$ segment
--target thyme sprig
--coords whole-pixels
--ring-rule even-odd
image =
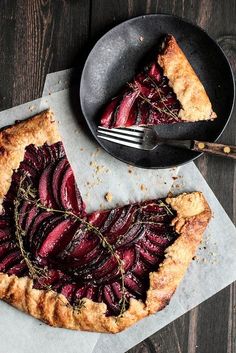
[[[26,201],[30,203],[40,209],[50,212],[64,215],[64,217],[70,217],[74,219],[84,225],[87,230],[95,233],[98,237],[102,246],[110,252],[111,256],[115,258],[118,265],[118,271],[120,275],[121,285],[121,290],[122,296],[119,302],[120,310],[119,316],[122,316],[126,310],[127,298],[126,299],[125,276],[125,270],[123,261],[112,245],[108,241],[105,236],[101,233],[99,229],[79,216],[68,210],[61,210],[46,206],[41,203],[40,199],[37,199],[37,190],[33,188],[32,184],[23,185],[25,180],[25,175],[20,180],[19,187],[17,192],[17,196],[14,202],[14,217],[16,228],[15,234],[17,239],[20,250],[23,257],[29,270],[30,275],[34,279],[38,278],[42,276],[47,278],[47,272],[43,269],[38,267],[34,262],[30,260],[29,254],[27,252],[24,247],[24,243],[23,238],[25,236],[25,232],[22,228],[19,221],[19,215],[20,217],[19,209],[22,201]],[[74,306],[74,310],[80,310],[84,305],[84,300],[79,300]]]
[[[131,83],[128,83],[128,85],[133,91],[137,91],[139,92],[138,95],[141,99],[147,103],[153,108],[158,111],[158,112],[163,113],[171,117],[175,120],[178,121],[179,119],[177,115],[175,114],[173,110],[171,110],[165,102],[166,99],[164,95],[162,95],[160,90],[155,81],[149,76],[147,76],[147,79],[151,79],[149,80],[153,83],[154,87],[160,98],[161,103],[163,103],[164,107],[164,108],[159,107],[155,102],[153,102],[148,98],[141,94],[141,93],[136,85]]]

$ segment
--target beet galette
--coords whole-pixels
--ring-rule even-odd
[[[101,118],[100,125],[109,128],[166,124],[171,124],[179,122],[191,122],[205,120],[211,120],[217,117],[213,111],[211,103],[203,86],[183,52],[172,35],[167,35],[162,42],[157,56],[157,60],[144,68],[142,72],[138,73],[130,83],[126,84],[119,95],[112,99],[110,103],[105,108]]]
[[[140,319],[165,307],[176,289],[194,255],[211,216],[211,212],[202,194],[198,192],[133,204],[105,211],[99,211],[87,214],[56,126],[52,112],[46,111],[39,115],[4,130],[0,131],[0,202],[1,206],[0,219],[0,298],[16,307],[53,326],[101,332],[119,332]]]

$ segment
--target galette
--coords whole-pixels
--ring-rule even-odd
[[[72,329],[102,332],[119,332],[141,319],[162,309],[168,304],[196,252],[211,216],[211,211],[203,195],[199,192],[185,193],[175,197],[150,200],[123,206],[108,210],[87,213],[58,131],[52,111],[45,112],[0,131],[0,298],[21,310],[53,326]]]
[[[193,122],[205,120],[212,120],[216,118],[216,114],[213,112],[210,100],[202,84],[185,55],[172,35],[167,35],[162,41],[155,61],[144,67],[144,69],[135,76],[133,80],[125,85],[119,94],[108,103],[103,112],[100,121],[100,125],[107,128],[112,128],[166,124],[172,124],[180,122]]]

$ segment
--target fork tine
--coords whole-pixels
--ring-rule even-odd
[[[109,129],[99,126],[98,128],[98,132],[109,131],[119,132],[120,133],[133,136],[137,136],[138,137],[143,135],[144,129],[134,130],[135,129],[123,128],[118,128],[120,129],[115,128]]]
[[[137,136],[132,136],[125,134],[116,131],[110,130],[102,131],[104,130],[98,130],[98,133],[103,135],[105,136],[109,136],[116,137],[118,139],[123,139],[128,141],[141,143],[142,141],[142,136],[136,137]]]
[[[124,140],[120,140],[115,138],[103,136],[104,135],[97,135],[99,138],[113,142],[119,144],[124,145],[130,147],[136,148],[138,149],[142,149],[141,144],[135,143],[136,142],[131,142]]]

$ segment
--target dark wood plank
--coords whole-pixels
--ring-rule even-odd
[[[0,110],[40,97],[45,79],[46,73],[68,68],[73,64],[78,62],[80,56],[85,55],[93,43],[104,33],[115,25],[131,17],[151,13],[171,13],[185,18],[205,28],[212,37],[218,40],[221,46],[227,55],[236,74],[236,61],[235,57],[236,47],[236,0],[207,0],[203,1],[197,0],[168,0],[164,1],[152,0],[23,0],[1,0],[0,5],[0,23],[1,27],[0,42]],[[207,301],[172,323],[128,352],[189,353],[236,353],[236,284],[228,287]],[[236,222],[236,200],[235,163],[229,160],[217,159],[211,156],[203,156],[196,163],[232,220]],[[232,144],[236,144],[235,133],[236,114],[234,112],[232,120],[219,141]]]

